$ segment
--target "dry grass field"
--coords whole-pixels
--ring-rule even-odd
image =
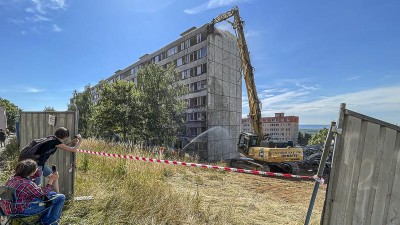
[[[84,224],[216,224],[257,224],[296,225],[304,222],[314,183],[313,181],[293,180],[205,169],[113,158],[77,153],[77,167],[75,187],[75,196],[93,196],[95,200],[81,201],[68,201],[64,208],[61,224],[67,225]],[[159,158],[158,154],[124,146],[111,144],[95,140],[85,140],[81,149],[146,157]],[[311,224],[319,224],[325,193],[326,184],[319,191],[311,222]],[[16,156],[10,147],[9,154],[4,154],[9,166],[2,169],[1,181],[5,182],[16,162]],[[169,159],[191,162],[196,162],[191,159]],[[225,166],[223,162],[219,166]]]
[[[278,224],[303,224],[306,214],[314,183],[313,181],[291,180],[228,172],[205,169],[193,168],[104,157],[79,153],[75,196],[94,196],[94,200],[69,202],[65,208],[61,224]],[[81,149],[157,158],[159,155],[139,150],[87,139]],[[319,224],[325,193],[326,184],[320,189],[312,217],[311,224]]]

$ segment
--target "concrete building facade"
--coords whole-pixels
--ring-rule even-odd
[[[299,124],[299,117],[295,116],[285,116],[284,113],[275,113],[275,117],[262,117],[262,127],[264,134],[269,134],[272,141],[284,142],[291,141],[296,144],[298,140]],[[252,127],[251,118],[241,118],[241,132],[254,132]]]
[[[165,66],[171,63],[176,64],[176,69],[181,75],[181,83],[187,86],[189,93],[181,97],[187,102],[186,119],[187,129],[185,133],[177,134],[180,140],[178,144],[181,149],[199,155],[201,159],[212,160],[230,159],[237,156],[236,142],[240,133],[240,124],[242,104],[242,91],[241,62],[235,36],[226,31],[207,27],[207,24],[199,28],[194,27],[182,33],[180,38],[153,53],[144,55],[136,62],[124,69],[116,71],[115,74],[106,79],[107,83],[122,80],[136,82],[139,69],[151,63],[155,63]],[[91,89],[96,103],[100,97],[96,85]]]

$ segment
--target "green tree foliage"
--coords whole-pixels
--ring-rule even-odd
[[[308,145],[309,140],[311,139],[311,134],[305,132],[303,135],[303,133],[299,131],[298,136],[298,143],[301,145]]]
[[[325,141],[328,133],[328,129],[326,128],[324,128],[320,130],[312,136],[309,142],[310,145],[314,145],[323,144]]]
[[[151,64],[138,72],[138,89],[142,95],[140,99],[144,125],[143,130],[148,143],[158,145],[170,143],[174,142],[178,131],[184,127],[184,113],[186,106],[185,102],[180,97],[186,93],[187,93],[187,88],[183,85],[179,83],[179,75],[176,71],[174,66],[170,64],[167,68],[155,64]]]
[[[11,132],[15,132],[15,125],[16,123],[19,119],[19,113],[20,111],[16,105],[12,103],[8,100],[0,97],[0,106],[4,107],[6,111],[7,123],[7,129]]]
[[[46,112],[54,112],[57,111],[53,108],[55,107],[48,107],[46,105],[43,111]]]
[[[73,99],[72,97],[71,102],[68,106],[68,110],[71,111],[75,111],[76,107],[77,108],[79,113],[78,126],[78,130],[81,135],[86,138],[87,137],[91,136],[93,133],[93,124],[94,124],[92,120],[94,107],[93,98],[90,85],[86,85],[83,92],[79,93],[75,90],[73,94]]]
[[[133,82],[119,81],[110,84],[104,81],[100,83],[100,99],[98,103],[94,108],[93,115],[93,125],[96,132],[96,136],[105,137],[111,137],[113,133],[122,134],[125,139],[129,137],[137,136],[141,129],[142,117],[139,100],[140,93],[137,91]]]

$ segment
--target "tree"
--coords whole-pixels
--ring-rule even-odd
[[[298,143],[301,145],[308,145],[308,143],[311,138],[311,134],[310,134],[306,132],[303,135],[303,133],[299,131],[298,136]]]
[[[303,139],[304,137],[304,141],[305,145],[309,145],[308,144],[312,136],[310,133],[305,133]]]
[[[16,123],[19,119],[20,111],[16,105],[12,103],[8,100],[0,97],[0,106],[4,107],[6,111],[7,125],[7,129],[11,132],[15,132],[15,125]]]
[[[157,145],[172,143],[175,141],[178,130],[181,130],[184,126],[184,112],[186,108],[186,104],[181,98],[181,96],[187,93],[187,89],[183,84],[179,83],[179,75],[176,71],[174,66],[171,64],[166,68],[155,64],[151,64],[138,72],[138,88],[141,93],[140,104],[140,108],[142,111],[144,126],[143,132],[147,142]]]
[[[324,128],[320,130],[312,136],[310,141],[309,142],[310,145],[316,145],[323,144],[325,141],[328,133],[328,129],[326,128]]]
[[[53,108],[55,107],[48,107],[46,105],[43,111],[46,112],[54,112],[57,111]]]
[[[298,134],[298,144],[303,145],[304,145],[304,137],[302,133],[302,132],[299,131]]]
[[[100,99],[98,103],[94,108],[93,115],[93,121],[97,136],[104,137],[111,137],[110,135],[117,133],[118,134],[122,134],[125,140],[129,137],[136,136],[142,129],[141,125],[142,117],[138,99],[140,94],[137,91],[133,82],[119,81],[110,84],[104,81],[100,83]]]
[[[93,124],[92,120],[93,118],[93,110],[94,108],[93,97],[90,85],[86,85],[83,92],[79,93],[75,90],[73,93],[73,97],[71,100],[70,104],[68,105],[68,109],[69,111],[73,111],[77,108],[79,113],[78,126],[79,133],[84,137],[88,137],[92,135],[93,133],[93,128],[92,130]]]

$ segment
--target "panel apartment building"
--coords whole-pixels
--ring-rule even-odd
[[[262,117],[262,127],[264,134],[269,134],[272,141],[284,142],[291,141],[296,144],[298,139],[299,125],[299,117],[295,116],[285,116],[284,113],[275,113],[275,117]],[[241,118],[241,128],[242,132],[253,132],[253,126],[252,128],[251,118]]]
[[[181,75],[181,83],[187,86],[189,93],[182,97],[187,102],[186,119],[187,131],[182,134],[176,134],[179,138],[179,146],[181,150],[188,142],[193,141],[185,150],[199,155],[201,159],[212,160],[230,159],[237,156],[236,142],[240,132],[240,124],[242,104],[242,87],[241,62],[235,36],[227,31],[211,28],[205,25],[199,28],[193,27],[181,34],[179,39],[150,54],[146,54],[137,61],[124,69],[116,71],[115,74],[106,79],[107,83],[122,80],[137,82],[137,76],[139,69],[151,63],[156,63],[164,66],[174,62],[177,70]],[[95,103],[100,98],[95,85],[92,89]]]

